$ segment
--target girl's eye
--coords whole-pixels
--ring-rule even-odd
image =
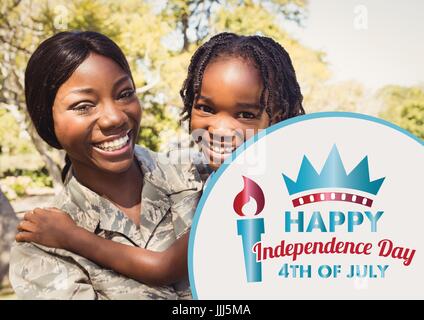
[[[255,119],[256,117],[256,115],[251,112],[240,112],[239,114],[238,112],[238,117],[244,119]]]
[[[215,113],[213,108],[212,108],[208,106],[199,104],[200,105],[195,105],[195,109],[199,110],[203,112],[213,114]]]
[[[93,106],[89,104],[80,104],[73,107],[72,106],[72,110],[79,114],[85,114],[89,112]]]
[[[118,99],[120,100],[123,99],[127,99],[133,97],[135,93],[135,90],[133,89],[127,89],[123,91],[120,94]]]

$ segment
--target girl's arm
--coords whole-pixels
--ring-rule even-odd
[[[24,219],[18,226],[19,233],[15,236],[18,242],[34,242],[45,246],[63,249],[73,252],[90,260],[101,266],[111,269],[128,277],[149,285],[168,285],[187,278],[187,264],[188,232],[175,241],[168,249],[162,252],[156,252],[137,247],[133,247],[102,238],[76,225],[69,215],[56,208],[42,209],[37,208],[31,212],[26,213]]]

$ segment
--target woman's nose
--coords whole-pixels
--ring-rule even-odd
[[[99,119],[98,124],[101,129],[106,131],[109,130],[113,130],[117,128],[120,128],[127,124],[128,120],[127,114],[120,108],[113,103],[104,104],[101,110],[101,114]]]

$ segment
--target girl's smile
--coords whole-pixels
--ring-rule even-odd
[[[262,80],[259,72],[251,62],[239,57],[226,57],[210,63],[206,68],[203,77],[200,95],[194,103],[191,114],[191,128],[194,139],[198,142],[212,169],[216,170],[229,155],[245,141],[260,130],[269,126],[269,117],[260,107],[260,99],[263,87]]]
[[[290,56],[282,46],[271,38],[257,35],[245,36],[228,32],[224,32],[214,36],[196,50],[189,64],[187,76],[180,91],[184,106],[182,114],[184,120],[189,119],[191,132],[195,141],[199,143],[210,169],[217,170],[225,158],[245,141],[257,133],[273,124],[305,113],[302,104],[303,99]]]

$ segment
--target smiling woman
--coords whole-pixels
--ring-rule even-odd
[[[85,176],[94,164],[96,168],[102,168],[107,171],[122,172],[129,167],[133,159],[132,147],[137,138],[141,109],[135,91],[134,85],[130,76],[109,58],[96,54],[90,54],[88,58],[79,66],[68,80],[58,90],[53,107],[53,114],[55,133],[62,147],[66,150],[75,168]],[[104,81],[106,75],[112,81]]]
[[[186,238],[201,189],[201,182],[195,177],[195,167],[160,163],[158,154],[135,145],[140,125],[141,109],[128,63],[118,46],[106,36],[93,32],[62,32],[44,41],[37,49],[29,60],[25,76],[25,88],[27,108],[35,127],[42,138],[53,147],[65,149],[70,167],[65,173],[64,190],[56,197],[54,205],[58,208],[38,209],[28,213],[18,227],[20,231],[11,253],[10,278],[18,297],[32,299],[166,299],[191,298],[187,280],[186,241],[174,241],[179,238]],[[152,285],[147,286],[117,273],[117,272]],[[92,262],[106,264],[107,270]],[[56,220],[42,218],[54,216]]]
[[[126,176],[133,182],[132,190],[128,190],[127,202],[137,205],[126,208],[127,215],[139,224],[140,194],[132,191],[141,188],[141,179],[136,179],[141,173],[137,165],[134,161],[134,145],[137,138],[141,113],[140,105],[135,93],[135,89],[130,75],[111,59],[101,55],[91,53],[58,90],[53,106],[54,131],[58,141],[65,150],[72,163],[74,173],[79,182],[93,190],[105,195],[112,199],[117,196],[112,194],[105,180],[118,182]],[[99,179],[99,170],[109,173]]]

